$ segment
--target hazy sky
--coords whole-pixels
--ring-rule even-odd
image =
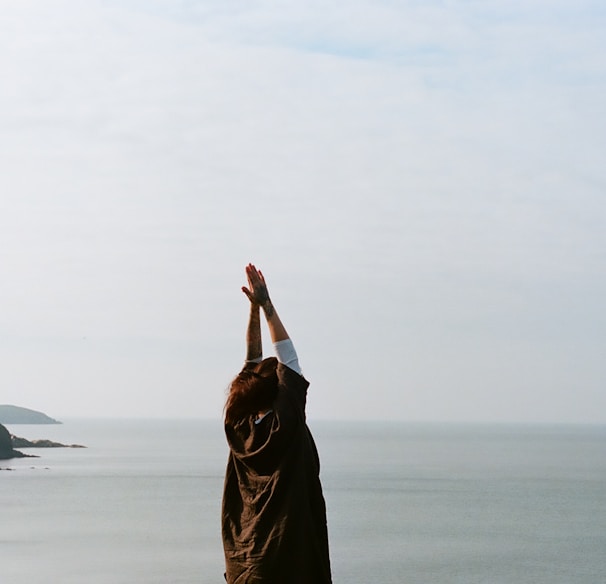
[[[308,417],[473,421],[606,422],[606,7],[598,0],[381,1],[139,0],[0,0],[0,401],[42,410],[52,416],[156,416],[220,417],[227,384],[242,364],[248,304],[241,290],[246,262],[253,261],[264,271],[276,306],[294,340],[310,386]]]

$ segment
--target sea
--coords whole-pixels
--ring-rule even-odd
[[[309,421],[321,456],[321,475],[327,507],[334,584],[602,584],[606,582],[606,426],[460,425]],[[223,561],[220,528],[220,506],[227,451],[220,420],[73,420],[57,425],[7,425],[12,433],[30,439],[44,438],[87,448],[21,449],[40,457],[0,461],[0,580],[2,584],[208,584],[223,582]]]

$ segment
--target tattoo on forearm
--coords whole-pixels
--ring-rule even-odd
[[[249,324],[247,330],[247,343],[246,360],[253,360],[262,356],[262,341],[260,325],[260,317],[258,307],[256,309],[252,308],[250,313]]]
[[[261,306],[265,306],[265,304],[270,303],[270,300],[267,288],[264,286],[260,286],[256,291],[256,299],[259,305]]]
[[[270,302],[268,298],[267,302],[262,305],[266,316],[268,319],[272,317],[275,311],[271,301]]]

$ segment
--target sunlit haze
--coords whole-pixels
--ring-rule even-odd
[[[239,288],[245,284],[244,266],[252,261],[264,271],[275,306],[292,337],[310,385],[309,419],[580,423],[606,422],[606,99],[606,8],[591,0],[451,2],[303,2],[124,0],[2,2],[0,111],[2,184],[0,196],[0,402],[41,410],[53,417],[221,417],[226,387],[243,363],[248,302]]]

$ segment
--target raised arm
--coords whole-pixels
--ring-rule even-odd
[[[254,305],[257,307],[257,317],[259,306],[263,309],[267,321],[271,339],[273,343],[289,339],[289,336],[274,307],[268,293],[267,286],[262,273],[254,265],[250,264],[246,267],[246,272],[249,284],[249,288],[243,287],[242,290],[247,296],[251,303],[251,317]],[[260,330],[259,332],[259,349],[260,347]]]
[[[261,340],[258,320],[261,307],[264,311],[273,345],[279,362],[301,375],[302,373],[295,348],[288,334],[271,301],[263,275],[254,265],[249,264],[246,269],[249,286],[241,288],[251,302],[251,316],[249,322],[249,330],[247,334],[248,344],[248,351],[250,355],[261,354]],[[258,335],[258,345],[255,344],[256,335]],[[254,360],[254,358],[247,357],[247,360]],[[258,350],[254,349],[258,346]]]
[[[260,306],[251,301],[248,325],[246,335],[246,362],[259,362],[262,358],[262,340],[260,324]]]

